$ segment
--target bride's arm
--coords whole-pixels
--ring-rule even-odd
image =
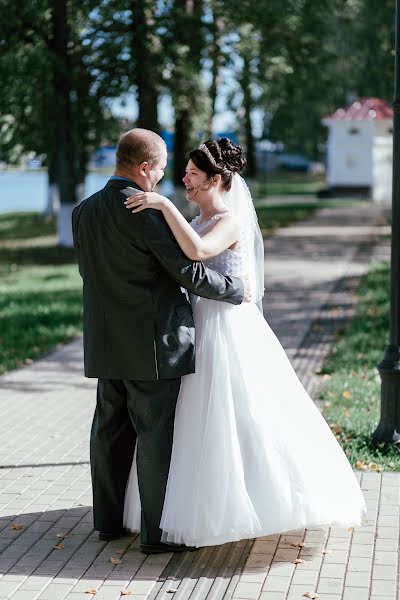
[[[133,208],[132,212],[139,212],[148,208],[161,210],[174,236],[185,255],[192,260],[196,260],[201,261],[216,256],[234,244],[238,239],[238,232],[237,225],[234,219],[229,215],[220,219],[210,231],[201,238],[189,224],[181,213],[169,199],[154,192],[144,192],[133,196],[125,202],[127,208]]]

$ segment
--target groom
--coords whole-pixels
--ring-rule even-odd
[[[175,408],[182,376],[195,371],[194,340],[194,326],[191,308],[180,286],[199,296],[239,304],[243,301],[243,284],[240,279],[224,276],[204,267],[202,263],[191,261],[183,254],[170,231],[161,212],[149,209],[134,215],[125,208],[122,189],[131,186],[144,191],[152,191],[164,174],[167,161],[167,151],[164,141],[156,133],[143,129],[131,129],[119,139],[115,172],[104,188],[85,200],[74,209],[72,218],[74,242],[83,283],[83,315],[85,376],[98,378],[97,401],[92,427],[90,448],[93,492],[94,525],[102,541],[116,539],[123,534],[124,495],[137,441],[137,469],[142,511],[141,526],[141,550],[148,553],[182,551],[185,547],[161,543],[160,522],[171,454]]]

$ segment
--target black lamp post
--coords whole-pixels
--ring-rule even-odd
[[[391,255],[390,325],[389,343],[386,348],[383,360],[378,366],[381,379],[381,416],[379,424],[373,435],[373,440],[377,443],[395,443],[400,450],[400,230],[400,114],[400,0],[396,0],[395,35],[395,66],[393,107],[394,111],[393,134],[393,172],[392,195],[392,232]]]

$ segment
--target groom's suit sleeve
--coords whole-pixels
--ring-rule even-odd
[[[177,243],[163,216],[158,210],[148,209],[139,213],[143,220],[143,241],[164,268],[180,285],[196,295],[211,299],[229,302],[233,304],[241,304],[243,300],[244,288],[242,280],[236,277],[225,276],[204,266],[202,262],[194,262],[187,258]]]

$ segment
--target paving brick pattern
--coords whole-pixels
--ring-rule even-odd
[[[366,524],[352,531],[330,528],[293,532],[209,548],[181,555],[146,556],[140,553],[138,537],[133,535],[107,544],[98,540],[92,526],[88,441],[94,402],[95,382],[82,377],[81,340],[76,340],[31,365],[0,377],[0,401],[2,420],[0,438],[0,600],[78,600],[88,598],[111,600],[126,597],[145,600],[196,599],[300,600],[306,592],[317,593],[321,600],[398,600],[398,558],[400,474],[358,473],[368,507]],[[326,357],[336,332],[351,315],[356,302],[354,291],[371,258],[387,258],[387,242],[381,240],[386,233],[382,208],[360,206],[346,209],[326,209],[310,219],[278,233],[266,243],[266,281],[268,290],[264,307],[267,318],[288,352],[304,385],[316,397],[320,381],[317,373]]]

